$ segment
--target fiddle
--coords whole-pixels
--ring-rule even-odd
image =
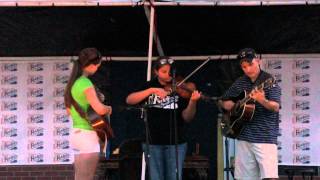
[[[176,93],[183,98],[188,99],[190,99],[191,95],[192,95],[193,91],[197,90],[196,87],[195,83],[191,82],[183,82],[183,77],[179,76],[176,79],[177,82],[175,83],[177,84],[176,89]],[[218,100],[217,99],[216,97],[210,97],[201,93],[200,98],[201,99],[207,102],[214,100]],[[172,93],[172,83],[170,82],[169,84],[168,82],[164,89],[169,92]]]

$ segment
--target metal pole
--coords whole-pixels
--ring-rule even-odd
[[[150,15],[150,24],[149,39],[149,43],[148,58],[147,75],[147,81],[151,80],[152,57],[153,44],[153,40],[154,24],[154,18],[155,10],[153,6],[150,6],[151,10]]]
[[[164,52],[162,47],[160,39],[155,28],[157,28],[156,26],[154,29],[154,33],[153,37],[154,36],[153,38],[155,42],[158,53],[160,56],[164,56]],[[149,23],[150,25],[150,11],[149,7],[145,6],[144,7],[145,13]]]

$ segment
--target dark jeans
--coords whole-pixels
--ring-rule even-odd
[[[175,145],[150,145],[149,147],[150,157],[149,161],[150,165],[150,171],[149,169],[151,180],[176,180],[176,158]],[[187,143],[183,143],[178,145],[178,158],[179,180],[182,180],[182,175],[183,163],[185,159],[187,148]],[[143,150],[146,155],[146,150],[146,146],[147,145],[143,144]]]

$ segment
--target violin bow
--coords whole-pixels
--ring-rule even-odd
[[[207,61],[205,61],[201,64],[187,76],[181,81],[177,84],[177,87],[181,86],[181,84],[182,84],[187,80],[195,73],[208,62],[211,60],[211,57],[209,57],[205,60]]]

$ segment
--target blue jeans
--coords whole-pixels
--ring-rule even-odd
[[[149,161],[150,165],[150,169],[149,171],[151,180],[176,180],[176,158],[175,145],[150,145],[149,148],[149,152],[150,156]],[[187,143],[183,143],[178,145],[178,162],[179,180],[182,180],[182,175],[183,163],[185,159],[187,148]],[[146,146],[147,145],[143,144],[143,150],[146,156]]]

